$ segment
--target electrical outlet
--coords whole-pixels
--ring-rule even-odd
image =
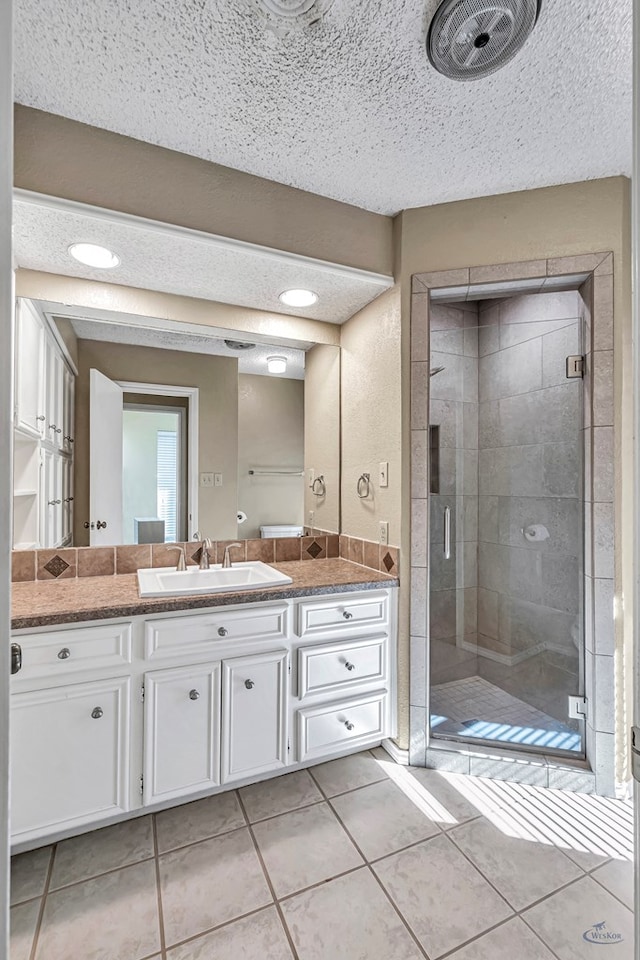
[[[214,486],[217,487],[221,487],[223,484],[223,475],[220,473],[215,473],[214,476]]]
[[[388,487],[389,481],[389,466],[388,462],[380,462],[379,467],[379,485],[381,488]]]
[[[315,473],[314,468],[309,468],[307,472],[308,478],[308,486],[311,488],[313,485],[315,477]]]
[[[200,473],[200,487],[214,487],[214,473]]]
[[[309,526],[313,526],[314,522],[315,513],[314,510],[309,510],[308,515],[309,521],[308,519],[309,525]]]
[[[389,526],[388,521],[379,521],[379,543],[383,545],[388,545],[388,530]]]

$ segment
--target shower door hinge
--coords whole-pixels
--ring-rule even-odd
[[[635,726],[631,728],[631,769],[632,775],[635,780],[640,782],[640,728]]]
[[[588,703],[586,698],[577,696],[568,696],[568,715],[570,719],[586,720],[588,716]]]
[[[583,378],[585,373],[585,357],[582,355],[571,355],[566,358],[566,378]]]

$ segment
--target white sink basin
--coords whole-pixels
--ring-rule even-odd
[[[175,567],[139,569],[137,573],[140,597],[156,597],[211,594],[222,592],[235,592],[259,589],[291,583],[292,579],[271,566],[259,561],[233,563],[231,568],[223,569],[221,565],[212,565],[207,571],[194,567],[179,572]]]

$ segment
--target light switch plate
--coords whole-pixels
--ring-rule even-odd
[[[308,514],[308,518],[309,526],[313,526],[314,522],[315,513],[314,510],[309,510]]]
[[[214,473],[200,473],[200,487],[214,487]]]
[[[379,467],[379,487],[381,488],[388,487],[389,481],[389,466],[388,462],[380,462]]]
[[[221,487],[223,484],[223,475],[220,473],[215,473],[214,476],[214,486],[217,487]]]
[[[383,545],[388,545],[388,528],[389,526],[388,521],[379,521],[379,543]]]

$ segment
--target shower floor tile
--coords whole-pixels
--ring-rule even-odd
[[[431,686],[431,728],[437,735],[464,736],[475,740],[504,742],[547,749],[560,749],[566,751],[579,751],[583,748],[581,736],[567,724],[562,722],[479,676],[471,677]]]

